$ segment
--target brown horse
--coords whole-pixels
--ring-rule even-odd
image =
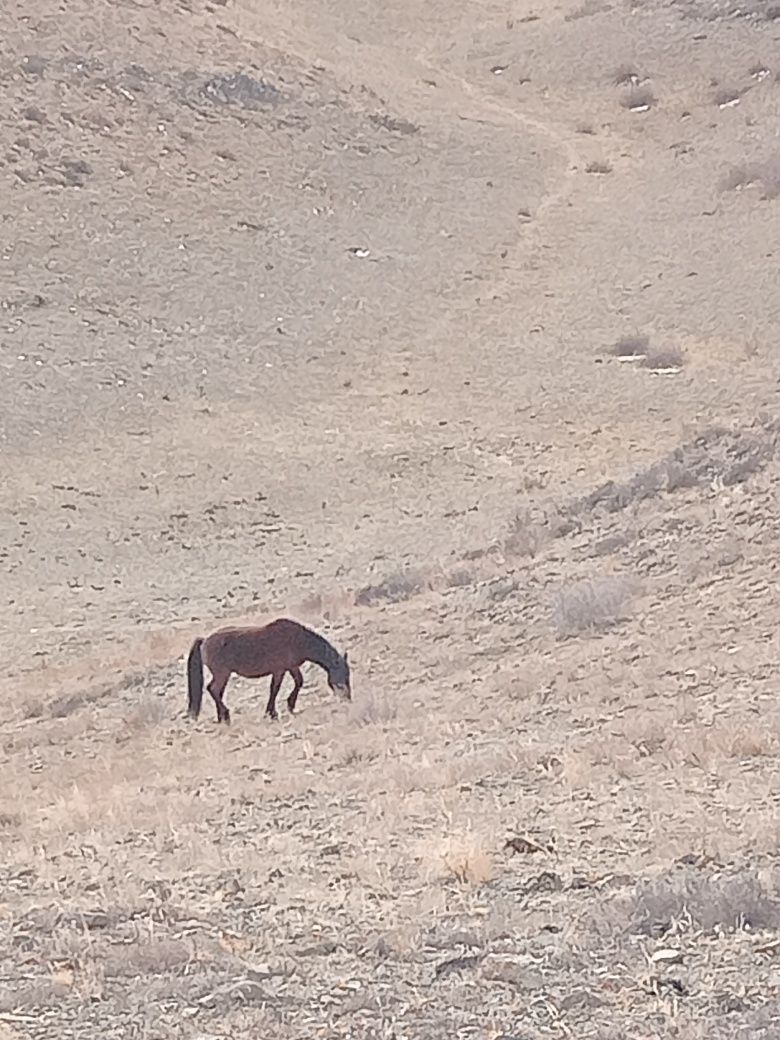
[[[329,686],[345,700],[351,700],[350,673],[346,652],[342,657],[328,641],[310,629],[292,620],[280,618],[263,627],[223,628],[204,638],[196,638],[190,650],[187,663],[189,704],[188,713],[191,718],[197,718],[200,712],[204,685],[203,666],[207,666],[213,676],[207,687],[216,705],[218,722],[230,723],[230,713],[222,699],[228,680],[233,673],[249,679],[272,675],[266,714],[272,719],[277,719],[276,701],[285,673],[289,672],[295,684],[287,699],[288,710],[293,714],[303,679],[299,666],[308,661],[317,664],[327,672]]]

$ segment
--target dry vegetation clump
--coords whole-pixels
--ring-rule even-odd
[[[427,587],[427,581],[419,571],[403,571],[389,576],[378,583],[365,586],[356,593],[354,601],[356,606],[370,606],[380,603],[397,603],[405,601],[417,594]]]
[[[460,884],[478,886],[490,882],[496,873],[491,853],[475,835],[468,833],[463,835],[445,839],[439,847],[429,852],[428,859],[437,875],[446,879],[454,880]]]
[[[761,81],[771,74],[771,69],[762,62],[755,62],[748,70],[748,74],[751,78]]]
[[[776,153],[762,160],[748,161],[733,166],[721,179],[718,189],[723,192],[741,190],[750,186],[758,186],[761,190],[763,199],[768,201],[780,198],[780,153]]]
[[[615,71],[612,78],[613,84],[617,86],[629,86],[634,87],[638,86],[642,78],[637,68],[631,64],[621,64]]]
[[[350,704],[349,711],[349,718],[351,723],[358,726],[379,725],[385,724],[396,719],[398,714],[398,704],[385,693],[379,693],[372,690],[367,693],[363,693]]]
[[[631,334],[620,337],[609,349],[608,353],[613,356],[622,359],[638,359],[646,356],[649,348],[649,336],[641,334]]]
[[[744,760],[773,756],[776,752],[777,744],[777,737],[769,728],[734,722],[727,725],[712,726],[697,732],[687,732],[675,741],[680,758],[686,763],[710,770],[714,764],[725,758]]]
[[[543,545],[546,535],[543,524],[528,510],[522,510],[516,514],[510,526],[508,534],[502,544],[502,549],[507,556],[519,558],[528,557],[535,557]]]
[[[634,892],[629,910],[629,928],[632,932],[652,936],[661,936],[670,930],[676,922],[685,921],[706,932],[746,928],[756,929],[777,929],[780,925],[780,903],[776,893],[770,893],[754,871],[745,868],[722,874],[707,874],[694,868],[678,866],[652,880],[640,882]]]
[[[473,582],[474,578],[473,574],[466,567],[456,567],[445,576],[445,587],[450,588],[461,588],[469,586]]]
[[[685,364],[685,355],[678,347],[670,346],[671,347],[652,348],[641,358],[639,363],[641,367],[653,370],[679,370]]]
[[[643,112],[648,110],[656,104],[656,98],[651,89],[647,87],[638,86],[633,87],[624,94],[620,102],[621,106],[631,112]]]
[[[728,107],[738,103],[744,93],[741,89],[732,87],[721,87],[716,91],[712,102],[720,108]]]
[[[588,579],[561,586],[555,595],[553,609],[553,620],[559,636],[566,637],[590,630],[602,629],[617,623],[630,615],[632,603],[641,590],[641,585],[635,577],[624,575],[616,575],[599,578]]]

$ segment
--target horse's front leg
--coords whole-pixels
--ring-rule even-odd
[[[284,673],[273,674],[271,682],[270,693],[266,709],[266,714],[273,720],[278,720],[278,714],[276,708],[276,699],[280,689]]]
[[[300,668],[294,668],[289,671],[295,684],[293,689],[287,699],[287,703],[290,714],[294,714],[295,712],[297,699],[304,680]]]

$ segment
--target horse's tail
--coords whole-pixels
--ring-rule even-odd
[[[196,638],[193,643],[188,656],[187,665],[188,689],[188,713],[191,718],[197,718],[200,712],[203,692],[203,667],[201,646],[203,642],[203,638]]]

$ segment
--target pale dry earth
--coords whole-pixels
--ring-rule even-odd
[[[0,726],[0,1039],[421,1038],[773,1039],[780,1036],[778,597],[779,501],[780,8],[770,3],[471,2],[455,4],[128,0],[6,2],[0,44],[0,438],[5,708]],[[338,703],[312,667],[294,719],[263,720],[266,685],[234,679],[227,691],[233,726],[186,722],[183,662],[192,636],[233,620],[262,622],[282,612],[314,625],[353,659],[354,703]]]

